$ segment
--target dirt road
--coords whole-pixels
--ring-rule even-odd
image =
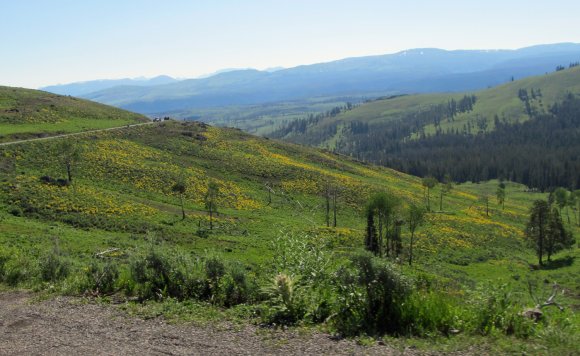
[[[107,128],[105,129],[91,130],[73,133],[56,135],[52,136],[43,137],[30,139],[15,141],[0,143],[0,146],[14,145],[28,142],[46,140],[61,138],[66,137],[79,135],[99,132],[104,131],[118,130],[130,127],[134,127],[138,126],[154,124],[154,122],[145,122],[147,123],[132,124],[123,126]]]
[[[385,355],[402,353],[387,346],[378,345],[370,347],[363,347],[350,340],[335,341],[325,334],[315,334],[301,335],[295,332],[266,330],[253,326],[236,327],[224,325],[218,327],[200,326],[189,324],[168,324],[161,318],[145,320],[129,316],[115,306],[95,304],[80,298],[59,297],[51,300],[34,303],[32,294],[27,292],[0,292],[0,355],[209,355],[265,355],[294,354],[313,355],[326,354],[330,355],[375,354]]]

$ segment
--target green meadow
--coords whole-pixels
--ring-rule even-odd
[[[387,192],[400,201],[396,214],[404,222],[409,204],[424,205],[426,192],[419,178],[325,151],[249,135],[237,129],[218,128],[199,123],[170,121],[155,124],[0,147],[0,279],[4,288],[28,288],[44,293],[90,296],[104,301],[120,297],[127,312],[185,320],[232,319],[269,325],[304,326],[358,339],[377,338],[432,349],[436,345],[449,350],[463,350],[476,341],[485,350],[572,354],[577,351],[579,321],[577,313],[580,285],[577,247],[557,253],[541,268],[523,233],[532,203],[548,194],[527,192],[523,185],[507,182],[505,207],[494,199],[498,181],[456,185],[441,197],[441,186],[429,190],[431,210],[415,234],[413,266],[408,265],[410,233],[406,224],[401,227],[402,248],[397,257],[374,257],[364,251],[367,201],[377,192]],[[556,301],[564,308],[544,307],[542,318],[534,321],[521,315],[524,310],[546,301],[554,283],[558,283]],[[327,190],[337,191],[327,224]],[[564,223],[578,238],[580,230],[571,209],[571,222]],[[488,195],[488,207],[481,201]]]

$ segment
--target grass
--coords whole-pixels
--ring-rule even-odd
[[[442,120],[440,127],[443,133],[450,129],[462,131],[465,125],[470,121],[475,133],[476,118],[484,117],[488,119],[487,132],[493,130],[495,114],[501,119],[505,118],[509,122],[522,122],[528,119],[524,104],[518,97],[518,89],[526,89],[530,95],[531,89],[541,89],[542,96],[530,101],[531,107],[540,113],[547,112],[554,103],[562,101],[568,93],[579,94],[580,90],[580,68],[576,67],[544,75],[526,78],[488,89],[469,93],[446,93],[411,95],[407,95],[373,101],[364,104],[350,111],[345,112],[331,119],[324,120],[315,126],[308,129],[308,135],[315,138],[329,126],[339,123],[346,123],[356,121],[363,122],[373,125],[385,125],[404,117],[410,113],[422,111],[436,105],[447,104],[449,100],[454,99],[458,101],[465,95],[476,95],[477,100],[472,111],[458,114],[453,120]],[[337,135],[323,142],[317,142],[317,146],[333,148],[335,141],[342,137],[339,129]],[[436,130],[435,124],[426,124],[425,129],[425,134],[434,134]]]
[[[372,192],[388,189],[406,202],[423,203],[423,190],[420,179],[388,169],[367,165],[329,152],[251,136],[235,129],[222,129],[195,123],[165,122],[159,125],[134,127],[123,130],[97,133],[73,138],[82,151],[80,159],[73,164],[73,183],[62,187],[42,182],[39,177],[66,178],[66,169],[58,153],[59,139],[0,147],[0,255],[11,257],[11,266],[25,266],[32,276],[37,268],[36,261],[57,246],[63,259],[70,262],[73,274],[53,286],[61,293],[79,293],[74,287],[87,265],[100,260],[95,255],[106,250],[115,249],[106,259],[120,265],[120,284],[130,290],[129,273],[132,261],[151,249],[175,251],[177,260],[202,261],[210,256],[217,256],[228,264],[242,263],[249,279],[261,285],[267,284],[275,268],[276,243],[291,236],[318,244],[333,256],[331,266],[340,267],[350,252],[362,249],[364,231],[363,207]],[[576,324],[579,318],[573,312],[578,306],[578,249],[555,255],[551,268],[531,272],[528,266],[536,261],[533,252],[525,246],[522,231],[532,202],[547,195],[526,192],[521,185],[508,183],[505,210],[491,199],[491,213],[488,217],[478,197],[495,192],[498,181],[458,185],[444,198],[443,211],[428,214],[427,223],[416,234],[416,265],[411,268],[402,263],[397,269],[414,278],[441,286],[459,309],[463,295],[486,295],[485,286],[507,285],[516,293],[520,293],[526,305],[533,306],[533,300],[527,296],[527,279],[537,284],[538,296],[545,293],[543,280],[558,281],[567,291],[561,300],[572,314],[565,314]],[[196,301],[178,302],[170,298],[163,301],[128,305],[128,312],[151,317],[163,315],[173,320],[187,320],[196,322],[253,317],[257,312],[254,307],[226,309]],[[324,221],[324,187],[327,181],[340,189],[337,229],[326,227]],[[215,230],[208,232],[208,217],[204,204],[204,197],[209,180],[217,182],[220,190]],[[186,183],[185,204],[187,219],[181,220],[180,198],[170,189],[179,178]],[[481,339],[503,350],[511,350],[510,340],[498,333]],[[47,284],[23,277],[22,287],[46,288]],[[435,188],[432,193],[437,208],[439,188]],[[403,242],[407,247],[409,235],[404,227]],[[266,185],[274,189],[271,203]],[[549,341],[535,340],[542,346]],[[577,239],[580,230],[573,227]]]
[[[52,94],[41,91],[0,86],[0,142],[4,142],[31,137],[48,136],[56,134],[80,132],[90,130],[107,128],[148,121],[147,117],[122,110],[80,99]]]
[[[245,131],[256,135],[265,136],[288,123],[295,120],[305,118],[311,114],[315,115],[329,111],[336,107],[343,107],[347,102],[358,103],[364,100],[362,96],[352,95],[353,96],[327,97],[319,97],[302,100],[247,106],[232,106],[224,107],[199,109],[192,112],[174,112],[170,113],[173,117],[183,118],[187,120],[196,120],[206,122],[218,126],[239,128]],[[380,94],[374,94],[370,96],[378,95]]]
[[[53,134],[57,134],[74,133],[93,130],[105,129],[114,127],[118,127],[135,123],[135,121],[131,119],[107,119],[90,121],[72,118],[69,120],[57,123],[30,123],[18,125],[6,124],[0,124],[0,131],[3,135],[10,136],[18,136],[22,137],[33,136],[50,136]]]

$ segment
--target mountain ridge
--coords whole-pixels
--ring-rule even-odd
[[[179,80],[166,75],[161,75],[150,78],[145,78],[141,77],[135,78],[107,79],[81,81],[64,84],[59,84],[40,87],[39,90],[51,92],[55,94],[77,96],[88,94],[95,91],[103,90],[119,86],[148,86],[168,84],[177,82]]]
[[[390,94],[472,90],[481,89],[508,81],[513,77],[520,78],[552,71],[558,65],[565,65],[580,60],[580,43],[561,43],[526,47],[514,50],[448,50],[429,48],[411,49],[390,54],[347,58],[326,62],[281,69],[273,72],[247,69],[222,72],[206,78],[187,79],[159,85],[114,87],[82,94],[84,98],[149,115],[179,112],[204,108],[238,105],[255,105],[290,100],[298,100],[310,97],[379,93]]]

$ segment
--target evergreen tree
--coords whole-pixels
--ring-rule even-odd
[[[580,227],[580,190],[576,190],[570,195],[574,197],[572,198],[571,202],[575,202],[574,203],[570,205],[572,206],[575,213],[576,224]]]
[[[559,210],[560,216],[562,213],[562,209],[566,207],[567,208],[568,200],[568,196],[569,192],[564,188],[560,187],[554,191],[554,198],[555,202],[559,208],[560,212]],[[570,219],[568,209],[567,210],[568,214],[568,224],[570,224]]]
[[[369,251],[378,256],[380,252],[379,250],[379,246],[376,229],[374,221],[374,211],[373,207],[369,205],[366,212],[367,218],[367,222],[365,240],[365,248]]]
[[[557,208],[553,208],[549,217],[546,241],[545,245],[547,257],[548,261],[551,261],[551,257],[553,253],[557,252],[563,249],[572,247],[575,242],[571,233],[565,229],[564,225],[562,221],[561,216]]]
[[[427,210],[430,211],[430,192],[437,184],[438,183],[436,179],[430,176],[426,177],[422,179],[422,184],[425,189],[426,197],[426,202]]]
[[[502,206],[502,211],[505,207],[505,200],[506,196],[505,185],[503,182],[500,182],[497,188],[496,192],[496,196],[498,204]]]
[[[186,216],[184,208],[184,195],[186,191],[186,186],[185,182],[181,179],[175,183],[172,187],[172,191],[175,193],[179,194],[180,198],[181,207],[182,215],[182,219],[183,221],[186,217]]]
[[[453,188],[453,182],[450,175],[446,174],[442,183],[440,191],[440,198],[439,211],[443,211],[442,207],[443,201],[443,196],[449,194]]]
[[[425,211],[423,207],[418,206],[414,204],[410,204],[408,211],[408,227],[411,234],[410,240],[409,251],[409,265],[412,265],[413,257],[413,253],[414,235],[416,230],[419,226],[423,224],[425,215]]]
[[[526,227],[526,236],[529,242],[534,248],[538,257],[539,265],[543,266],[543,257],[546,247],[546,239],[548,235],[550,212],[549,204],[543,200],[535,200],[530,211],[530,219]]]

